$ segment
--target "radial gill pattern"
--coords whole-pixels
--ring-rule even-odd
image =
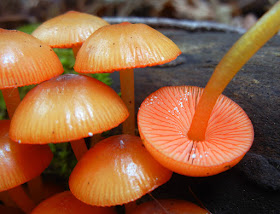
[[[165,63],[174,60],[181,52],[174,42],[156,30],[144,24],[138,24],[123,23],[119,24],[105,26],[100,28],[96,31],[88,38],[79,51],[74,69],[79,72],[93,72],[97,73],[106,72],[112,72],[118,70],[132,68],[151,66]]]
[[[129,135],[116,135],[108,138],[98,143],[85,154],[75,167],[69,179],[69,187],[74,196],[85,203],[97,206],[111,206],[124,204],[137,199],[161,185],[165,183],[171,178],[172,172],[161,165],[152,157],[144,147],[140,138],[140,137]]]
[[[213,110],[206,133],[205,140],[196,142],[188,138],[187,134],[195,111],[196,106],[203,91],[202,88],[186,86],[176,86],[174,87],[164,87],[153,93],[145,99],[140,108],[138,115],[138,122],[140,133],[146,147],[159,162],[169,169],[178,173],[190,176],[209,176],[226,170],[238,163],[249,149],[253,141],[253,128],[250,120],[244,111],[234,102],[221,94]]]

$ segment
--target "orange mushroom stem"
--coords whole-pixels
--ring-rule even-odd
[[[20,99],[19,92],[17,88],[9,88],[5,89],[1,89],[6,106],[9,117],[9,118],[13,118],[12,117],[15,111],[21,100]]]
[[[208,124],[209,119],[215,104],[219,96],[223,91],[228,84],[235,75],[242,67],[266,42],[276,34],[280,27],[280,0],[271,9],[271,10],[264,15],[248,32],[241,37],[227,53],[219,63],[205,88],[205,89],[197,107],[188,133],[188,137],[193,140],[197,141],[201,141],[205,140],[205,134]]]
[[[126,134],[130,134],[134,135],[135,133],[135,108],[134,89],[134,71],[135,70],[131,69],[120,70],[120,79],[121,91],[121,95],[122,99],[127,107],[129,112],[130,113],[128,118],[123,124],[123,133]]]

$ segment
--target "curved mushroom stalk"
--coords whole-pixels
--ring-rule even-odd
[[[235,75],[250,58],[271,38],[279,31],[280,27],[280,1],[275,4],[271,10],[264,15],[250,30],[241,37],[227,53],[220,62],[216,68],[207,85],[196,109],[188,135],[190,139],[198,141],[203,141],[205,138],[205,134],[208,124],[209,119],[217,99],[224,89]]]
[[[244,111],[235,103],[221,94],[224,89],[233,77],[238,71],[260,47],[266,43],[280,28],[280,2],[278,2],[268,13],[261,18],[259,22],[244,35],[241,38],[230,50],[220,62],[208,83],[204,91],[196,87],[165,87],[160,89],[152,94],[141,104],[138,116],[139,131],[145,145],[152,155],[163,165],[171,170],[181,174],[198,177],[214,175],[229,169],[238,163],[250,148],[253,142],[254,134],[252,123]]]

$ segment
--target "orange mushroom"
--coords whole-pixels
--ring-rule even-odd
[[[78,161],[87,150],[83,138],[93,136],[94,134],[109,130],[117,126],[128,117],[128,112],[126,107],[115,91],[105,84],[93,78],[85,76],[72,74],[66,74],[51,79],[37,86],[28,93],[19,105],[11,122],[10,137],[16,142],[28,144],[36,144],[59,143],[71,141],[71,145]]]
[[[110,206],[119,205],[133,201],[150,192],[159,186],[165,183],[171,178],[172,172],[161,166],[147,151],[144,147],[139,137],[130,135],[119,135],[110,137],[101,141],[88,151],[77,164],[71,174],[69,180],[69,187],[74,196],[85,203],[97,206]]]
[[[39,39],[45,43],[50,45],[53,48],[72,48],[75,57],[81,46],[86,39],[95,31],[102,26],[109,25],[109,23],[99,17],[84,13],[73,11],[69,11],[66,13],[58,16],[48,20],[41,24],[32,34],[35,37]]]
[[[123,133],[128,134],[135,134],[134,91],[134,78],[133,69],[137,68],[162,64],[166,63],[175,59],[181,52],[177,46],[168,38],[154,29],[144,24],[131,24],[126,22],[120,24],[110,25],[102,27],[93,33],[86,41],[81,48],[77,56],[76,62],[74,66],[75,71],[82,73],[108,73],[116,70],[120,70],[121,95],[129,111],[130,115],[127,121],[124,122],[123,127]]]
[[[35,206],[33,202],[28,197],[20,185],[32,179],[41,174],[44,170],[50,163],[53,156],[51,151],[48,145],[21,145],[14,142],[10,139],[8,133],[10,124],[10,120],[2,120],[0,123],[0,189],[1,192],[7,190],[9,194],[20,208],[28,214]]]
[[[40,203],[34,210],[32,210],[31,214],[75,214],[79,213],[84,214],[116,214],[116,212],[113,207],[105,207],[107,208],[101,207],[91,206],[84,203],[75,198],[70,191],[67,191],[60,193],[53,196]]]
[[[63,73],[63,67],[57,56],[50,47],[32,36],[22,32],[14,30],[10,30],[0,29],[0,88],[3,94],[6,104],[8,112],[10,118],[12,118],[15,110],[20,102],[19,94],[17,88],[23,86],[37,84],[41,82]]]
[[[146,202],[142,204],[141,204],[134,209],[136,210],[132,210],[128,212],[125,213],[129,214],[149,214],[147,213],[154,214],[164,214],[168,213],[177,214],[209,214],[210,212],[190,202],[182,200],[176,199],[161,199],[157,201],[159,202],[153,201]]]
[[[206,137],[204,141],[192,141],[187,135],[195,109],[203,92],[203,88],[183,86],[171,86],[162,88],[148,96],[141,105],[138,115],[138,122],[140,134],[148,151],[163,165],[171,170],[180,174],[191,176],[207,176],[219,173],[228,169],[240,161],[251,146],[253,139],[253,128],[251,122],[245,112],[235,103],[228,98],[222,95],[219,98],[214,108],[207,128]]]
[[[192,176],[207,176],[216,174],[229,169],[239,162],[249,149],[253,141],[253,128],[249,119],[243,110],[236,104],[221,94],[224,89],[230,81],[239,70],[259,48],[267,42],[280,28],[280,1],[271,10],[260,19],[256,25],[240,38],[224,57],[216,68],[204,91],[195,87],[166,87],[159,90],[148,97],[141,105],[138,115],[138,121],[140,133],[146,147],[158,161],[168,168],[181,174]]]

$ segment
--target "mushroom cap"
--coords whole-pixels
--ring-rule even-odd
[[[12,141],[8,135],[9,130],[10,122],[9,120],[1,120],[0,123],[0,192],[13,188],[26,182],[36,177],[41,174],[50,163],[52,159],[53,155],[48,145],[22,145]]]
[[[116,136],[113,136],[101,141],[88,151],[77,164],[71,174],[69,180],[70,191],[80,200],[88,204],[99,206],[111,206],[123,204],[137,199],[161,185],[165,183],[171,178],[172,172],[160,165],[147,151],[144,147],[140,138],[136,136],[126,135],[120,135]]]
[[[124,69],[152,66],[166,63],[173,60],[182,53],[175,43],[158,31],[144,24],[133,24],[125,22],[120,24],[110,25],[102,27],[96,31],[85,41],[77,55],[76,62],[74,66],[75,71],[82,73],[96,73],[111,72]]]
[[[17,87],[34,84],[37,84],[41,82],[63,73],[63,67],[57,56],[51,48],[36,38],[32,36],[22,32],[14,30],[10,30],[0,29],[0,89]]]
[[[48,44],[53,48],[71,48],[75,46],[79,46],[95,31],[102,26],[109,25],[109,23],[99,17],[84,13],[73,11],[69,11],[64,14],[58,16],[48,20],[41,24],[32,34],[35,37]]]
[[[79,213],[84,214],[116,214],[113,207],[112,208],[108,207],[104,208],[105,207],[97,207],[88,205],[80,201],[76,198],[74,197],[70,191],[64,191],[66,192],[59,193],[45,200],[32,210],[31,214],[75,214]]]
[[[14,141],[24,143],[36,144],[57,143],[75,140],[91,136],[97,133],[101,133],[117,126],[125,120],[128,116],[128,111],[124,103],[114,90],[102,82],[87,76],[71,74],[66,74],[51,79],[42,83],[34,88],[27,94],[19,105],[11,121],[10,136]]]
[[[139,205],[135,208],[136,209],[127,213],[128,214],[145,214],[149,213],[156,214],[165,214],[166,212],[174,214],[205,214],[209,213],[208,211],[198,206],[197,205],[187,201],[175,199],[161,199],[157,201],[159,202],[153,201],[146,202],[144,203]],[[158,203],[162,204],[161,205],[160,207]],[[163,207],[165,208],[163,210],[162,206]]]
[[[171,87],[164,87],[158,90],[147,97],[141,105],[138,114],[138,123],[140,135],[146,147],[156,160],[157,160],[164,166],[177,173],[189,176],[208,176],[220,173],[231,168],[239,162],[250,148],[253,142],[254,134],[252,123],[241,107],[224,95],[220,95],[211,115],[206,132],[205,141],[194,141],[188,138],[187,134],[189,130],[195,110],[203,91],[202,88],[187,86],[175,86]]]

